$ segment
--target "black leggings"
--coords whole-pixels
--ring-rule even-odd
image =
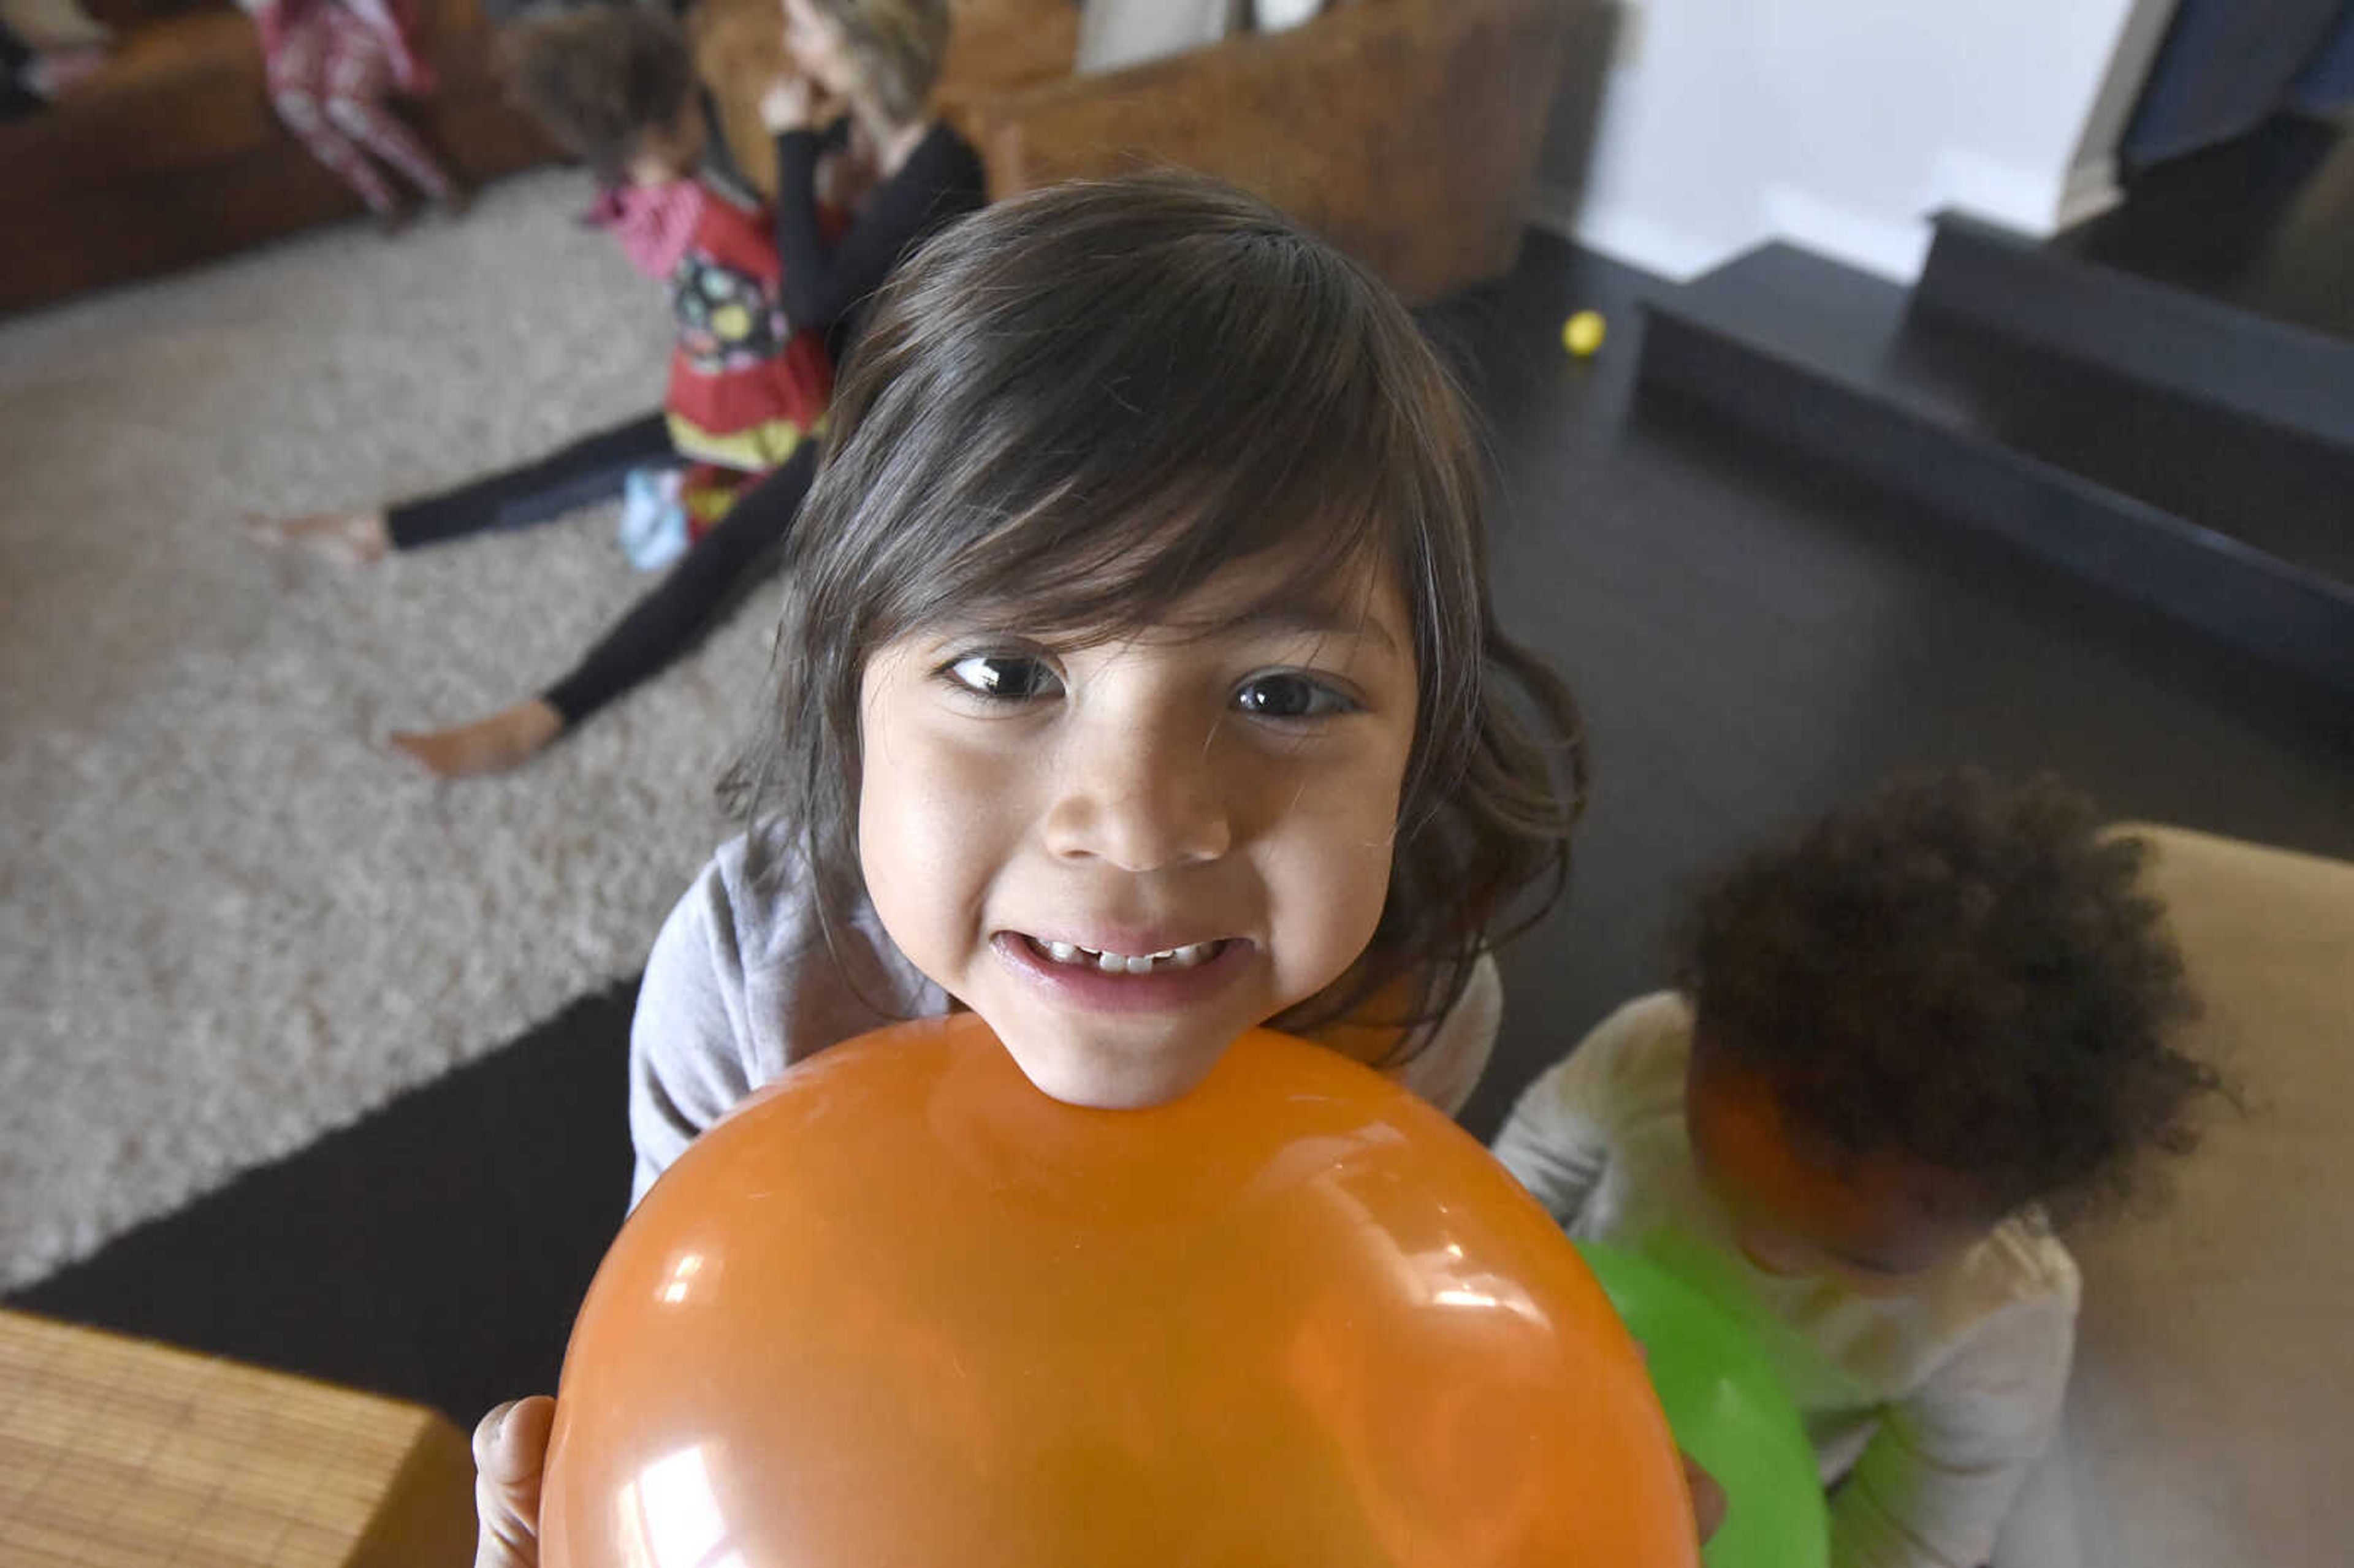
[[[814,477],[819,442],[808,440],[784,465],[746,488],[717,524],[696,542],[657,588],[640,599],[571,669],[541,694],[570,728],[664,667],[695,644],[719,613],[785,538]],[[675,456],[661,415],[585,438],[535,463],[388,511],[387,528],[396,548],[408,548],[476,533],[528,525],[618,493],[629,469]]]
[[[393,547],[405,550],[477,534],[531,525],[622,493],[627,473],[634,468],[677,460],[663,415],[658,412],[583,438],[525,465],[474,480],[442,493],[389,508],[386,524]]]

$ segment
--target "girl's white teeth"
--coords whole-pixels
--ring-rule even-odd
[[[1055,963],[1091,967],[1105,974],[1143,975],[1161,968],[1193,968],[1211,957],[1218,944],[1214,942],[1191,945],[1146,956],[1132,956],[1091,949],[1067,942],[1055,941],[1038,944]]]

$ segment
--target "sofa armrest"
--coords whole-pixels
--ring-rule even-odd
[[[1080,78],[970,102],[964,120],[987,164],[993,196],[1002,196],[1068,178],[1101,176],[1140,167],[1177,164],[1219,176],[1259,194],[1372,266],[1411,302],[1423,302],[1509,270],[1517,254],[1532,181],[1573,16],[1567,0],[1357,0],[1293,31],[1235,37],[1210,48],[1122,71]]]
[[[2168,1199],[2154,1213],[2122,1215],[2068,1234],[2084,1278],[2078,1349],[2062,1428],[2069,1489],[2086,1568],[2204,1568],[2212,1563],[2296,1564],[2342,1562],[2354,1533],[2354,1489],[2347,1487],[2347,1412],[2354,1407],[2354,1359],[2347,1353],[2346,1305],[2354,1299],[2354,1146],[2345,1133],[2354,1111],[2354,864],[2168,827],[2125,823],[2115,831],[2151,845],[2150,885],[2165,905],[2204,1014],[2190,1026],[2190,1050],[2220,1067],[2244,1100],[2244,1115],[2218,1107],[2200,1147],[2169,1173]]]

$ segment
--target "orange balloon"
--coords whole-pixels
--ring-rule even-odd
[[[1631,1339],[1559,1228],[1475,1141],[1408,1092],[1329,1051],[1262,1030],[1244,1036],[1194,1093],[1151,1110],[1078,1109],[1038,1094],[976,1017],[898,1026],[827,1052],[748,1101],[687,1150],[626,1224],[592,1284],[569,1344],[543,1490],[541,1553],[546,1568],[1091,1568],[1150,1564],[1688,1568],[1698,1562],[1677,1453]]]

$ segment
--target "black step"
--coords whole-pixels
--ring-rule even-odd
[[[2038,353],[1925,306],[1917,295],[1888,371],[1910,397],[1935,403],[1988,438],[2342,585],[2354,586],[2354,450],[2336,448],[2085,364]]]
[[[1935,514],[1979,528],[2231,643],[2354,694],[2354,580],[2333,573],[2344,561],[2344,523],[2331,530],[2329,486],[2340,455],[2286,431],[2179,404],[2115,376],[1913,318],[1906,291],[1787,245],[1763,247],[1649,305],[1640,376],[1644,393],[1693,401],[1800,457],[1829,461],[1915,501]],[[2243,538],[2168,510],[2200,492],[2230,489],[2200,477],[2179,450],[2137,464],[2137,440],[2232,454],[2227,461],[2251,488],[2290,499],[2281,511],[2266,511],[2261,495],[2232,514]],[[2293,480],[2264,465],[2300,463]]]
[[[2127,174],[2122,204],[2055,237],[2052,249],[2220,301],[2246,312],[2343,339],[2354,339],[2354,116],[2323,117],[2289,111],[2230,142]]]
[[[1935,237],[1914,296],[1922,307],[1954,315],[2039,349],[2354,452],[2354,341],[2255,313],[2220,297],[2137,275],[1964,215],[1947,212],[1935,218]]]

